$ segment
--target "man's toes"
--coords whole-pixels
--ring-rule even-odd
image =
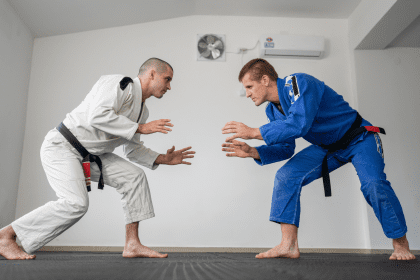
[[[255,256],[257,257],[255,258],[262,259],[265,257],[265,253],[261,253]]]

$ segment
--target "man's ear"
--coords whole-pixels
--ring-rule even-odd
[[[264,86],[268,87],[270,82],[270,80],[268,76],[267,75],[263,75],[261,79],[261,82]]]
[[[150,78],[153,80],[154,79],[156,75],[156,71],[153,69],[151,69],[150,72]]]

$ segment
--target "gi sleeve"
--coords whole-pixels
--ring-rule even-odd
[[[129,141],[124,144],[123,147],[124,154],[130,161],[141,165],[153,170],[154,170],[160,165],[154,163],[156,159],[160,154],[148,148],[143,145],[143,141],[140,141],[140,134],[135,134],[133,138]]]
[[[281,143],[276,144],[268,146],[266,145],[262,145],[254,148],[258,149],[257,150],[259,154],[260,158],[259,160],[255,159],[254,159],[256,163],[262,166],[265,165],[284,160],[288,159],[294,154],[295,146],[295,142],[293,139],[292,141]]]
[[[133,137],[137,130],[138,124],[132,121],[126,117],[117,113],[128,99],[130,94],[131,96],[132,84],[129,84],[123,91],[120,87],[119,83],[123,76],[103,76],[97,83],[92,90],[94,93],[93,97],[89,100],[88,121],[91,126],[112,135],[119,136],[129,140]]]
[[[323,83],[308,75],[302,74],[286,77],[286,86],[280,94],[285,94],[283,91],[289,90],[287,97],[291,104],[288,113],[287,120],[276,120],[260,127],[261,134],[266,144],[270,146],[275,144],[287,142],[306,135],[311,127],[318,110],[322,97],[323,97],[324,87]]]

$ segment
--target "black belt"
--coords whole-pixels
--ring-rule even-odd
[[[341,149],[346,149],[353,139],[364,132],[380,133],[385,134],[385,130],[383,128],[372,126],[366,126],[360,127],[363,119],[358,112],[355,120],[348,131],[344,135],[341,139],[336,142],[329,145],[319,145],[323,148],[328,150],[323,160],[322,167],[322,173],[324,188],[324,192],[326,197],[331,197],[331,188],[327,160],[328,155],[337,151]]]
[[[98,184],[98,189],[103,189],[104,185],[103,177],[102,172],[102,164],[101,159],[97,156],[89,153],[82,145],[77,139],[63,123],[59,123],[61,124],[57,127],[57,129],[81,155],[83,159],[82,162],[96,162],[100,170],[100,176]],[[90,186],[87,186],[88,191],[91,191]]]

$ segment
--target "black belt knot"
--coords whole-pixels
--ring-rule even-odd
[[[104,188],[104,184],[102,172],[102,163],[100,157],[96,155],[94,155],[88,152],[77,139],[63,123],[59,123],[61,124],[57,127],[57,129],[75,149],[79,152],[83,159],[82,162],[94,162],[98,165],[100,172],[100,176],[98,184],[98,189],[102,189]],[[87,186],[88,191],[91,191],[90,186]]]
[[[336,151],[346,149],[353,139],[357,136],[366,131],[376,133],[380,133],[385,134],[385,130],[383,128],[371,126],[367,126],[361,127],[363,119],[358,112],[355,120],[347,132],[346,132],[341,139],[336,142],[329,145],[319,145],[323,148],[327,150],[327,152],[323,160],[322,165],[322,173],[324,188],[324,192],[326,197],[331,197],[331,187],[329,174],[327,160],[328,162],[328,156]]]

